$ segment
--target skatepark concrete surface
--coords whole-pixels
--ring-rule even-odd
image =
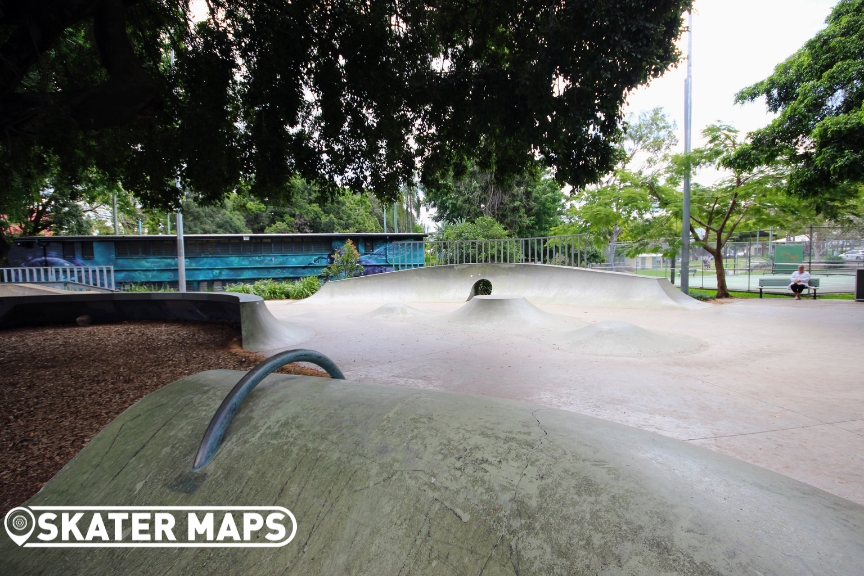
[[[496,397],[561,409],[662,434],[778,472],[859,504],[864,504],[864,383],[860,347],[864,333],[864,304],[850,301],[758,299],[673,307],[636,307],[632,301],[617,302],[617,306],[593,306],[576,297],[566,303],[543,303],[540,298],[506,292],[492,279],[492,296],[523,296],[537,319],[571,319],[573,328],[514,317],[511,322],[460,324],[447,320],[470,316],[470,282],[445,293],[453,302],[399,301],[389,292],[379,289],[377,301],[356,301],[348,297],[339,302],[332,288],[329,296],[297,302],[271,301],[266,304],[278,320],[315,329],[315,337],[299,345],[324,353],[336,361],[350,380],[364,383]],[[339,293],[348,293],[351,283],[364,286],[367,278],[340,282]],[[553,292],[579,292],[578,286],[549,289]],[[379,275],[395,279],[406,272]],[[500,277],[487,270],[483,277]]]
[[[245,400],[214,459],[198,473],[190,471],[201,435],[222,399],[244,372],[212,371],[192,375],[148,395],[112,422],[27,505],[32,506],[87,505],[142,506],[285,506],[297,519],[296,537],[285,546],[265,548],[20,548],[5,537],[0,544],[0,571],[4,574],[196,575],[213,573],[311,575],[358,574],[478,574],[813,575],[859,574],[864,561],[864,507],[760,467],[657,434],[563,410],[498,398],[317,378],[271,375]],[[261,531],[252,534],[253,542],[266,542]],[[175,532],[185,536],[182,516]]]

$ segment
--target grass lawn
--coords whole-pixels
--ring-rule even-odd
[[[843,300],[854,300],[853,294],[819,294],[816,299]],[[696,289],[691,288],[689,291],[692,296],[700,296],[712,299],[716,297],[716,290]],[[730,295],[734,298],[759,298],[758,292],[746,292],[730,291]],[[793,296],[784,294],[770,293],[765,292],[763,298],[790,298]],[[802,298],[806,298],[804,295]]]

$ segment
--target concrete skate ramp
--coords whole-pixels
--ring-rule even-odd
[[[241,303],[240,307],[242,339],[243,349],[258,352],[264,352],[284,349],[309,340],[315,336],[315,331],[309,328],[297,324],[281,322],[275,318],[260,297],[255,300],[248,300]]]
[[[476,296],[455,311],[431,319],[427,323],[441,327],[471,330],[500,330],[519,333],[534,332],[543,330],[582,327],[587,325],[583,322],[567,316],[547,313],[541,310],[521,296],[491,296]]]
[[[216,457],[199,474],[190,471],[200,439],[220,401],[244,373],[216,370],[191,376],[150,394],[112,422],[26,505],[284,506],[296,516],[298,528],[294,540],[280,548],[74,549],[20,549],[7,537],[0,539],[0,574],[160,575],[241,574],[327,575],[342,574],[643,574],[738,575],[859,574],[864,561],[864,507],[763,469],[673,439],[578,414],[511,401],[314,378],[273,375],[253,391],[236,416]]]
[[[592,306],[685,309],[699,309],[708,306],[681,293],[667,279],[570,267],[530,264],[468,264],[430,267],[373,275],[326,283],[319,292],[306,301],[310,303],[343,302],[464,302],[472,295],[472,288],[478,280],[485,279],[492,283],[492,294],[522,296],[535,303],[562,304]]]
[[[702,340],[677,335],[654,332],[626,322],[602,321],[568,333],[561,338],[562,347],[576,353],[592,355],[613,356],[659,356],[671,354],[692,353],[707,349],[707,344]]]

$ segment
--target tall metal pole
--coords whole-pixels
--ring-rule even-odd
[[[112,198],[112,203],[113,205],[112,210],[113,226],[115,235],[119,235],[118,211],[117,206],[117,199],[115,193]]]
[[[186,292],[185,254],[183,231],[183,220],[182,213],[179,209],[176,214],[177,244],[178,276],[178,288],[181,293]]]
[[[683,191],[682,220],[682,246],[681,250],[682,260],[680,271],[680,289],[685,294],[689,293],[690,225],[690,214],[691,204],[690,200],[691,186],[691,174],[689,166],[684,176]],[[691,150],[692,114],[692,11],[688,16],[688,44],[687,67],[687,77],[685,83],[685,153],[689,154]]]
[[[386,235],[387,231],[387,210],[386,206],[387,205],[383,206],[383,224],[384,232]]]
[[[176,216],[177,246],[178,276],[178,290],[182,293],[186,292],[185,255],[183,231],[182,204],[182,197],[181,200],[181,207],[177,209]],[[173,48],[169,55],[171,69],[173,70],[175,57]],[[176,182],[179,190],[180,188],[182,196],[182,188],[179,175]],[[168,218],[169,227],[168,232],[170,235],[170,212]]]

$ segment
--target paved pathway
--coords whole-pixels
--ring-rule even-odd
[[[366,316],[378,304],[327,304],[272,302],[267,304],[277,318],[314,328],[316,336],[301,347],[316,349],[334,358],[350,380],[398,386],[444,390],[535,402],[634,426],[686,441],[771,469],[864,505],[864,306],[856,302],[764,299],[715,304],[702,310],[649,310],[537,304],[544,311],[570,316],[584,322],[625,321],[649,330],[699,338],[709,345],[701,352],[682,355],[647,357],[588,356],[557,348],[528,330],[468,331],[408,321],[375,321]],[[414,307],[441,314],[458,308],[460,304],[422,303]]]

